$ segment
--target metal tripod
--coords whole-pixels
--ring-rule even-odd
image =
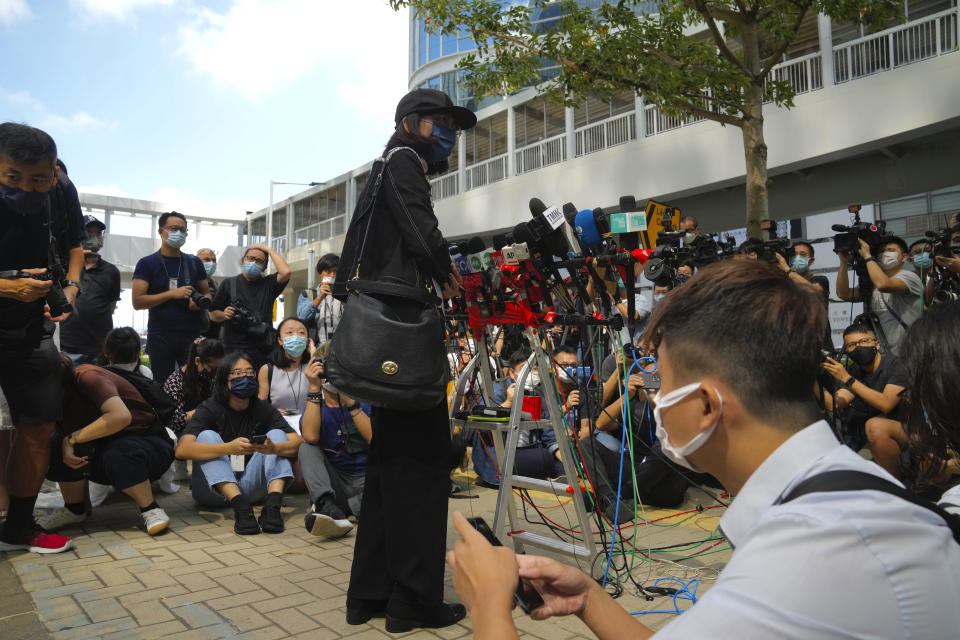
[[[492,432],[496,458],[501,474],[492,531],[504,541],[507,521],[516,553],[522,553],[525,545],[541,548],[591,561],[597,553],[590,522],[585,507],[573,454],[568,444],[567,430],[563,423],[562,412],[555,393],[549,391],[543,395],[551,420],[524,420],[522,413],[525,381],[535,364],[543,379],[548,379],[547,372],[553,372],[553,363],[541,346],[541,336],[531,327],[523,332],[533,352],[517,376],[509,421],[495,422],[468,418],[464,420],[451,418],[451,426]],[[514,488],[534,489],[564,497],[571,494],[583,542],[569,542],[527,531],[518,531],[518,518],[514,502]],[[521,431],[552,428],[556,435],[567,484],[512,474]],[[459,408],[468,385],[475,372],[479,373],[485,406],[493,406],[493,378],[485,339],[479,341],[477,354],[464,369],[457,381],[452,411]]]

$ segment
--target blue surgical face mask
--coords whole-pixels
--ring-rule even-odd
[[[456,142],[457,135],[456,131],[436,122],[432,122],[431,136],[437,139],[432,144],[425,158],[428,163],[437,163],[445,160],[449,157]]]
[[[653,297],[654,304],[655,303],[660,302],[665,296],[665,294],[658,294]]]
[[[184,245],[187,237],[186,233],[179,231],[173,231],[169,232],[166,240],[166,244],[173,248],[178,249]]]
[[[917,253],[913,257],[913,262],[916,268],[925,270],[931,268],[933,263],[932,258],[930,253],[925,251]]]
[[[809,266],[810,259],[804,256],[796,255],[791,258],[790,265],[793,269],[799,272],[807,270]]]
[[[263,269],[260,265],[255,262],[248,261],[243,263],[243,268],[244,274],[252,278],[258,278],[262,275]]]
[[[232,394],[238,398],[243,399],[248,399],[254,397],[258,391],[258,384],[257,379],[253,376],[244,376],[230,380],[229,387]]]
[[[27,191],[11,187],[0,185],[0,199],[8,208],[22,216],[31,216],[40,214],[49,209],[49,193],[45,192]]]
[[[290,357],[299,357],[305,350],[308,342],[306,337],[294,335],[296,336],[285,336],[282,341],[284,350]]]
[[[204,268],[207,276],[209,277],[215,274],[217,266],[217,262],[204,262]]]

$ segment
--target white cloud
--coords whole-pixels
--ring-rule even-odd
[[[28,19],[33,15],[26,0],[0,0],[0,24],[5,24],[9,25],[22,20]]]
[[[175,0],[71,0],[71,4],[86,17],[94,19],[102,18],[122,21],[126,19],[137,10],[156,5],[171,5]]]
[[[408,24],[406,12],[394,12],[384,0],[321,1],[317,0],[234,0],[229,9],[222,14],[207,8],[195,8],[192,20],[179,30],[180,52],[189,59],[197,70],[251,98],[256,97],[292,82],[306,72],[321,67],[329,76],[340,78],[329,88],[347,102],[379,115],[385,111],[378,103],[384,101],[385,86],[389,90],[387,102],[392,102],[396,92],[406,89]]]
[[[6,102],[14,106],[15,110],[19,112],[14,119],[26,121],[30,125],[44,130],[53,135],[91,129],[112,128],[113,124],[82,111],[67,115],[55,113],[45,104],[26,91],[8,92],[0,88],[0,104]]]

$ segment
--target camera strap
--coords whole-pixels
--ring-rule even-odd
[[[903,321],[899,314],[892,308],[888,304],[883,292],[878,292],[881,301],[886,309],[902,327],[905,331],[909,328],[907,324]]]

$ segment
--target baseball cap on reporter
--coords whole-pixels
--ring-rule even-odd
[[[395,122],[398,126],[402,118],[413,113],[422,114],[432,113],[449,114],[454,120],[459,129],[469,129],[476,125],[477,119],[475,114],[468,109],[453,104],[451,98],[444,92],[432,89],[415,89],[404,96],[397,105],[395,117]]]

